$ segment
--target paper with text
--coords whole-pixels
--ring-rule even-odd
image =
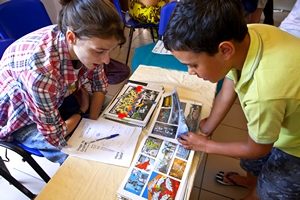
[[[152,48],[152,53],[166,55],[172,55],[172,53],[164,47],[164,44],[162,40],[158,40],[153,49]]]
[[[140,134],[143,129],[139,127],[135,127],[113,121],[102,118],[100,118],[97,120],[92,120],[83,118],[82,120],[68,141],[68,146],[62,150],[71,156],[74,156],[86,159],[98,161],[110,164],[118,165],[122,166],[129,167],[132,159],[134,155],[134,151]],[[119,134],[119,136],[110,139],[106,139],[94,142],[93,141],[105,137],[109,136],[115,134]]]

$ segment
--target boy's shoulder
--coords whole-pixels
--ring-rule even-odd
[[[286,40],[284,39],[294,40],[299,42],[300,41],[299,38],[296,37],[287,32],[282,30],[278,27],[270,25],[262,24],[248,24],[248,30],[250,31],[254,31],[258,33],[264,42],[266,42],[274,40],[278,40],[278,42],[282,41],[282,42],[286,43]]]
[[[269,56],[279,54],[283,55],[290,54],[291,50],[296,57],[296,55],[300,56],[300,39],[277,27],[269,25],[261,24],[250,24],[252,25],[248,25],[248,30],[250,37],[250,46],[256,43],[260,46],[261,50],[263,53],[262,57]],[[298,51],[294,52],[295,51],[291,49],[298,49]],[[268,54],[264,53],[268,51]]]

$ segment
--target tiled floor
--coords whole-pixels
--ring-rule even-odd
[[[220,170],[226,170],[224,171],[232,170],[244,174],[243,170],[239,166],[239,160],[222,156],[214,155],[207,155],[204,159],[198,170],[195,181],[190,200],[218,200],[241,199],[247,192],[247,190],[240,187],[224,186],[217,183],[214,179],[216,173]],[[221,141],[234,140],[240,140],[246,137],[247,132],[246,129],[246,121],[242,112],[238,101],[236,101],[228,114],[221,124],[214,133],[213,139]],[[27,164],[22,162],[18,156],[10,152],[11,161],[8,166],[12,174],[16,177],[30,189],[37,194],[42,189],[45,184],[41,179],[37,177]],[[0,176],[0,191],[2,200],[17,200],[28,199],[20,192],[11,185],[4,179]],[[136,30],[134,34],[130,57],[132,56],[135,47],[152,42],[150,34],[147,30]],[[58,168],[59,166],[50,162],[43,158],[37,158],[37,160],[48,173],[52,176]],[[125,62],[127,50],[128,50],[128,45],[127,43],[120,49],[119,47],[112,52],[112,58]],[[274,13],[275,21],[275,25],[281,24],[279,23],[287,14],[287,12],[282,10]],[[112,86],[110,94],[112,95],[115,90],[116,92],[119,86]],[[0,155],[4,157],[3,149],[0,149]],[[129,67],[131,63],[131,58],[128,63]],[[285,10],[291,7],[284,7]]]

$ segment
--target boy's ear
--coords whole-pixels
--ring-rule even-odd
[[[70,30],[67,30],[66,34],[66,38],[69,44],[75,44],[76,40],[76,36],[74,32]]]
[[[233,56],[235,52],[235,48],[234,44],[230,41],[224,41],[220,43],[219,46],[219,51],[225,60],[229,60]]]

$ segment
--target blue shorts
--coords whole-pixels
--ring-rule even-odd
[[[277,200],[300,200],[300,158],[288,154],[284,152],[277,148],[273,148],[271,152],[266,156],[260,159],[254,160],[249,160],[243,159],[240,163],[242,168],[253,175],[258,176],[257,185],[257,194],[260,200],[270,200],[268,199]]]

